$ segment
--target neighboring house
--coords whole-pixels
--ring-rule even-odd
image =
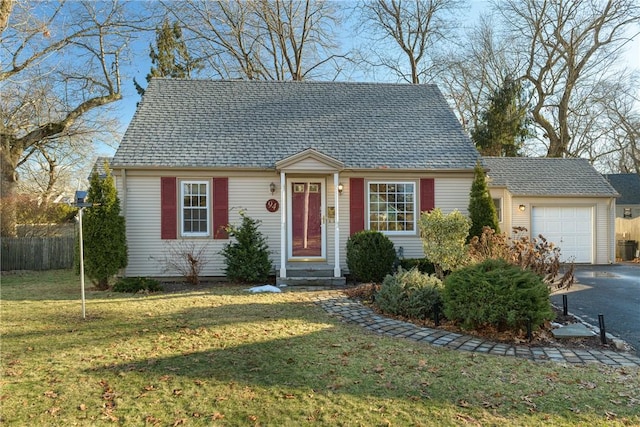
[[[126,221],[129,258],[126,276],[177,276],[166,268],[166,260],[182,242],[204,249],[208,261],[202,276],[224,276],[224,262],[220,252],[229,241],[225,226],[240,223],[239,211],[261,221],[260,231],[267,237],[274,270],[280,283],[290,282],[301,276],[330,276],[340,283],[346,270],[346,241],[351,234],[361,230],[379,230],[389,236],[404,257],[424,257],[417,222],[420,212],[438,207],[447,213],[457,209],[466,214],[474,167],[480,156],[435,85],[313,82],[215,81],[168,79],[152,79],[111,164]]]
[[[97,158],[93,166],[90,174],[88,178],[89,182],[94,173],[98,173],[99,178],[104,179],[107,175],[105,165],[110,168],[110,165],[113,159],[112,157],[97,157]]]
[[[494,201],[499,208],[501,230],[510,234],[513,227],[525,227],[531,237],[542,235],[561,249],[561,260],[566,261],[572,260],[578,263],[588,263],[603,264],[615,262],[615,214],[617,191],[585,159],[529,158],[483,157],[483,164],[488,170],[489,188]]]
[[[616,206],[616,217],[621,218],[636,218],[640,217],[640,174],[626,173],[624,174],[612,174],[604,175],[605,177],[621,196],[617,201]]]

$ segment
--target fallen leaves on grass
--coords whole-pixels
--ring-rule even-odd
[[[467,424],[471,424],[473,425],[480,426],[482,425],[479,421],[472,417],[467,415],[458,413],[455,418]]]
[[[579,383],[578,387],[582,389],[592,390],[596,388],[597,386],[597,384],[587,381],[582,381],[582,379]]]
[[[58,394],[55,392],[51,390],[49,390],[44,392],[44,396],[50,398],[54,399],[58,397]]]

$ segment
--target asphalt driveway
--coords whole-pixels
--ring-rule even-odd
[[[595,266],[591,265],[577,265],[575,275],[578,283],[566,293],[568,301],[568,311],[597,327],[599,314],[604,315],[605,327],[607,332],[622,339],[635,348],[636,354],[640,355],[640,264],[623,263],[622,264]],[[562,292],[551,296],[552,303],[562,307]]]

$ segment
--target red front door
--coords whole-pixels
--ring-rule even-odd
[[[321,195],[322,187],[320,182],[292,182],[290,188],[291,192],[292,236],[292,257],[322,257],[322,199]]]

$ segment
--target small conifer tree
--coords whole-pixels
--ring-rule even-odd
[[[125,219],[120,214],[120,204],[113,178],[106,162],[105,163],[106,178],[101,178],[96,171],[91,176],[90,186],[87,197],[92,206],[87,208],[84,216],[83,233],[85,268],[86,273],[98,289],[105,290],[109,288],[109,279],[117,273],[119,269],[126,267],[127,263],[127,252]]]
[[[468,209],[471,222],[471,226],[469,231],[468,242],[472,237],[481,235],[485,226],[492,228],[496,233],[500,233],[499,224],[496,208],[489,191],[486,180],[486,175],[479,161],[474,168],[474,180],[472,184]]]
[[[260,222],[251,218],[244,212],[240,212],[242,222],[240,226],[229,226],[227,229],[230,237],[234,240],[226,245],[221,253],[226,261],[225,273],[228,279],[233,282],[252,283],[264,281],[267,279],[272,267],[269,257],[270,253],[266,238],[258,229]]]
[[[161,27],[156,27],[156,48],[152,45],[148,46],[150,51],[149,56],[152,62],[152,68],[145,78],[148,84],[153,77],[180,78],[191,78],[191,74],[201,69],[202,65],[200,60],[191,58],[185,42],[179,22],[175,21],[171,24],[168,19],[164,19]],[[145,89],[134,79],[134,85],[140,96],[144,95]]]

